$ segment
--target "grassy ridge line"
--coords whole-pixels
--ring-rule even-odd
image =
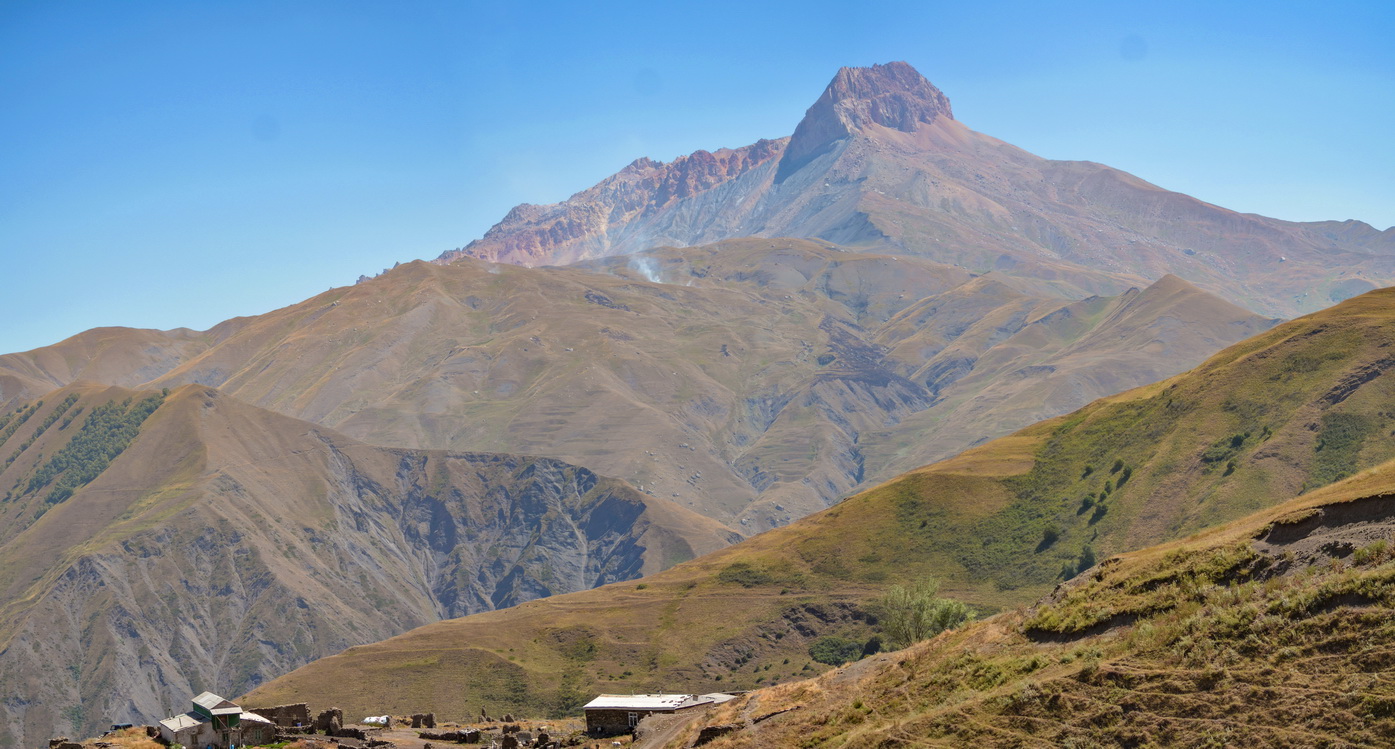
[[[884,483],[826,511],[645,580],[644,589],[621,585],[533,602],[526,606],[442,623],[321,661],[257,689],[249,699],[268,702],[307,700],[363,709],[384,703],[465,716],[476,701],[532,713],[562,704],[557,684],[572,665],[552,642],[561,631],[587,626],[596,646],[583,666],[593,691],[744,689],[796,675],[812,639],[825,635],[871,632],[867,604],[890,585],[931,573],[944,581],[943,593],[989,612],[1026,604],[1051,590],[1061,577],[1096,559],[1189,534],[1246,515],[1323,480],[1321,425],[1326,414],[1373,414],[1370,436],[1392,429],[1385,404],[1395,398],[1395,379],[1386,375],[1386,352],[1395,350],[1395,293],[1387,289],[1287,324],[1228,349],[1189,373],[1104,400]],[[1390,459],[1395,445],[1369,438],[1341,443],[1353,471]],[[476,676],[482,663],[509,672],[526,687],[526,702]],[[428,649],[457,654],[435,664],[397,673],[393,663]],[[417,693],[413,681],[451,686],[450,691]]]
[[[1006,613],[899,652],[886,654],[822,677],[759,690],[696,720],[666,748],[688,746],[704,726],[733,725],[741,729],[707,745],[715,749],[778,746],[802,747],[1020,745],[1087,746],[1276,746],[1283,747],[1384,745],[1395,730],[1395,683],[1385,677],[1395,657],[1395,538],[1395,461],[1355,477],[1193,537],[1121,555],[1065,586],[1033,609]],[[1322,537],[1305,544],[1306,533],[1332,533],[1351,542],[1334,544]]]

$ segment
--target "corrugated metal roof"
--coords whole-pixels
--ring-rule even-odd
[[[704,704],[724,702],[733,699],[732,695],[714,693],[705,695],[679,694],[599,695],[583,707],[586,709],[666,710],[677,710]]]
[[[241,708],[221,696],[205,691],[193,699],[193,703],[208,710],[214,715],[232,715],[242,713]]]
[[[175,732],[199,725],[207,721],[191,713],[185,714],[177,715],[160,721],[160,724]]]
[[[162,720],[160,724],[167,727],[172,731],[178,731],[197,726],[208,721],[194,713],[190,712]],[[243,723],[251,722],[256,723],[262,723],[270,725],[271,721],[257,714],[248,712],[241,712],[240,718]]]

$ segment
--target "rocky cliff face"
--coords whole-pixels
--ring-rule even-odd
[[[1051,278],[1083,296],[1141,286],[1170,273],[1262,314],[1286,316],[1312,311],[1371,288],[1395,283],[1395,229],[1379,232],[1359,222],[1295,223],[1229,211],[1164,189],[1098,163],[1047,161],[959,124],[945,95],[904,62],[840,70],[786,141],[768,141],[717,155],[698,153],[665,166],[643,161],[560,204],[519,207],[480,240],[437,259],[445,264],[466,256],[533,266],[630,253],[665,245],[687,246],[746,236],[815,238],[879,251],[920,256],[979,272],[991,269],[1022,278]],[[670,187],[691,161],[714,161],[721,167],[702,170],[693,190]]]
[[[443,259],[470,257],[529,266],[563,264],[581,259],[621,254],[670,243],[688,244],[683,239],[717,221],[723,212],[740,212],[752,191],[745,185],[759,181],[783,152],[786,139],[775,141],[764,140],[740,149],[722,149],[714,153],[699,151],[666,164],[642,157],[605,181],[559,204],[544,206],[525,204],[516,207],[481,239],[443,255]],[[653,228],[625,230],[630,225],[671,208],[695,205],[699,200],[709,206],[685,219],[681,229],[667,232]]]
[[[775,175],[775,182],[781,182],[819,156],[832,150],[842,141],[875,125],[913,134],[920,126],[930,124],[940,117],[954,119],[948,98],[905,62],[893,62],[868,68],[842,68],[796,128]]]
[[[32,479],[101,405],[142,395],[108,388],[81,388],[54,394],[0,448],[20,455],[4,470],[6,535],[0,549],[0,590],[8,604],[0,616],[0,693],[0,719],[11,742],[28,747],[53,733],[92,735],[109,722],[152,721],[204,688],[235,694],[308,661],[427,623],[640,576],[728,544],[739,536],[718,524],[589,471],[557,460],[492,454],[447,453],[371,447],[318,427],[246,406],[210,388],[191,386],[175,391],[143,424],[132,443],[90,483],[56,504]],[[70,392],[78,397],[45,433],[19,450]]]

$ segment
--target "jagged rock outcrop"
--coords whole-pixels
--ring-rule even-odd
[[[709,196],[708,192],[743,178],[768,165],[784,152],[785,139],[775,141],[763,140],[744,148],[698,151],[665,164],[648,158],[637,159],[617,174],[560,204],[541,206],[527,203],[516,207],[481,239],[443,256],[451,259],[466,256],[521,265],[560,264],[592,257],[602,257],[674,242],[685,243],[676,235],[671,237],[661,232],[639,233],[625,230],[626,225],[702,195],[720,204],[742,202],[743,191],[726,189]],[[687,218],[685,225],[703,224],[701,216]]]
[[[905,62],[893,62],[868,68],[841,68],[817,101],[808,110],[794,131],[776,172],[775,183],[780,182],[819,156],[832,150],[836,143],[874,124],[911,134],[922,125],[933,123],[937,117],[953,118],[950,102],[944,94]]]

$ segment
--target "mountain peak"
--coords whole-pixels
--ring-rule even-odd
[[[946,96],[908,63],[896,61],[867,67],[841,67],[814,108],[827,100],[835,106],[844,106],[856,126],[874,123],[909,132],[921,122],[929,123],[941,115],[953,119],[950,103]]]
[[[909,132],[940,117],[954,119],[948,98],[908,63],[898,61],[867,67],[842,67],[816,102],[810,107],[797,127],[779,167],[776,177],[777,182],[832,148],[835,142],[874,125]]]

